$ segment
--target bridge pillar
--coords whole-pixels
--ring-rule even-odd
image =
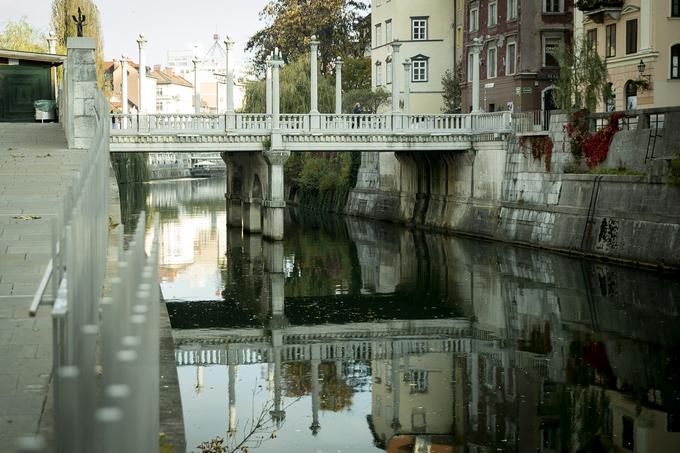
[[[343,62],[342,58],[338,56],[335,63],[335,114],[338,115],[342,114],[342,68]]]
[[[472,66],[472,113],[477,113],[481,112],[479,103],[480,97],[480,75],[479,71],[480,61],[480,53],[483,46],[478,38],[474,38],[473,42],[470,46],[470,51],[471,49],[473,57]]]
[[[312,414],[313,420],[309,429],[315,437],[320,429],[319,416],[319,410],[320,406],[319,397],[319,371],[320,359],[318,356],[318,348],[312,348],[311,369],[312,401]]]
[[[138,109],[139,113],[147,113],[148,109],[146,100],[144,83],[146,78],[146,72],[145,53],[144,49],[147,41],[142,33],[140,34],[137,40],[139,52],[138,93],[138,103],[139,101]]]
[[[393,129],[401,129],[401,122],[402,118],[400,114],[400,107],[399,98],[401,89],[398,78],[399,70],[399,53],[402,43],[395,39],[391,44],[392,48],[392,63],[391,67],[392,89],[392,125]]]
[[[262,233],[262,227],[261,204],[259,200],[253,198],[244,200],[242,208],[243,223],[243,227],[246,232],[253,233]]]
[[[314,34],[312,36],[310,42],[310,105],[310,129],[320,129],[320,119],[318,107],[318,50],[319,42]]]
[[[405,114],[409,113],[410,107],[410,89],[411,67],[411,63],[410,59],[406,59],[403,63],[404,73],[404,84],[403,107],[403,111]]]
[[[226,90],[226,121],[225,125],[227,130],[233,130],[235,127],[235,120],[233,96],[234,81],[233,80],[233,74],[230,67],[230,60],[229,62],[230,53],[233,43],[229,37],[224,41],[225,47],[225,54],[226,64],[225,68]],[[219,99],[219,93],[217,97]]]
[[[284,229],[283,212],[285,207],[284,190],[283,166],[291,153],[287,151],[280,150],[278,151],[265,151],[263,154],[268,166],[268,175],[269,177],[267,190],[268,190],[267,196],[263,203],[264,207],[264,212],[263,233],[266,238],[274,240],[283,240]]]

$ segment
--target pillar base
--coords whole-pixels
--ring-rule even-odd
[[[227,225],[233,227],[241,228],[242,226],[243,211],[241,199],[239,198],[227,198]]]
[[[263,228],[262,232],[264,237],[271,240],[279,241],[284,239],[284,207],[263,207]]]
[[[244,231],[251,233],[262,233],[262,225],[261,206],[259,202],[243,202],[243,225]]]

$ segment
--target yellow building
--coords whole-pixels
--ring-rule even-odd
[[[381,88],[391,92],[392,86],[392,65],[396,64],[399,91],[404,92],[404,60],[409,59],[411,63],[410,80],[410,100],[409,111],[415,113],[440,113],[443,106],[442,97],[442,77],[447,70],[454,71],[462,53],[462,22],[463,0],[432,0],[427,2],[408,0],[373,0],[371,7],[371,35],[372,89]],[[392,62],[392,42],[397,40],[402,43],[399,55],[399,61]]]
[[[582,0],[577,2],[574,14],[574,34],[577,39],[583,36],[596,45],[599,54],[606,62],[615,98],[607,109],[624,110],[628,109],[675,106],[680,105],[680,0]]]

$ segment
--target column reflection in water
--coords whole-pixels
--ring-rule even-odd
[[[195,385],[197,364],[184,359],[188,355],[220,358],[203,364],[203,394],[182,393],[189,444],[194,445],[219,435],[241,440],[247,420],[267,405],[275,422],[256,451],[312,451],[321,450],[368,451],[449,447],[497,451],[606,451],[611,448],[672,453],[680,442],[678,431],[680,364],[679,334],[680,284],[674,279],[639,270],[576,259],[535,250],[416,231],[385,224],[287,210],[284,241],[273,242],[226,227],[226,217],[222,215],[227,254],[220,269],[222,301],[191,305],[205,315],[195,316],[180,302],[170,304],[180,380]],[[177,200],[177,217],[167,222],[183,225],[183,212],[191,211]],[[152,186],[147,200],[159,200]]]

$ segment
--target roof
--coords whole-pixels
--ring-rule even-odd
[[[5,49],[0,49],[0,58],[4,58],[21,60],[45,62],[56,64],[60,64],[64,63],[66,59],[66,55],[32,52],[21,51]]]
[[[150,74],[158,80],[157,84],[162,85],[166,85],[173,84],[188,87],[194,87],[191,83],[182,77],[173,73],[172,74],[162,70],[160,71],[152,70]]]

